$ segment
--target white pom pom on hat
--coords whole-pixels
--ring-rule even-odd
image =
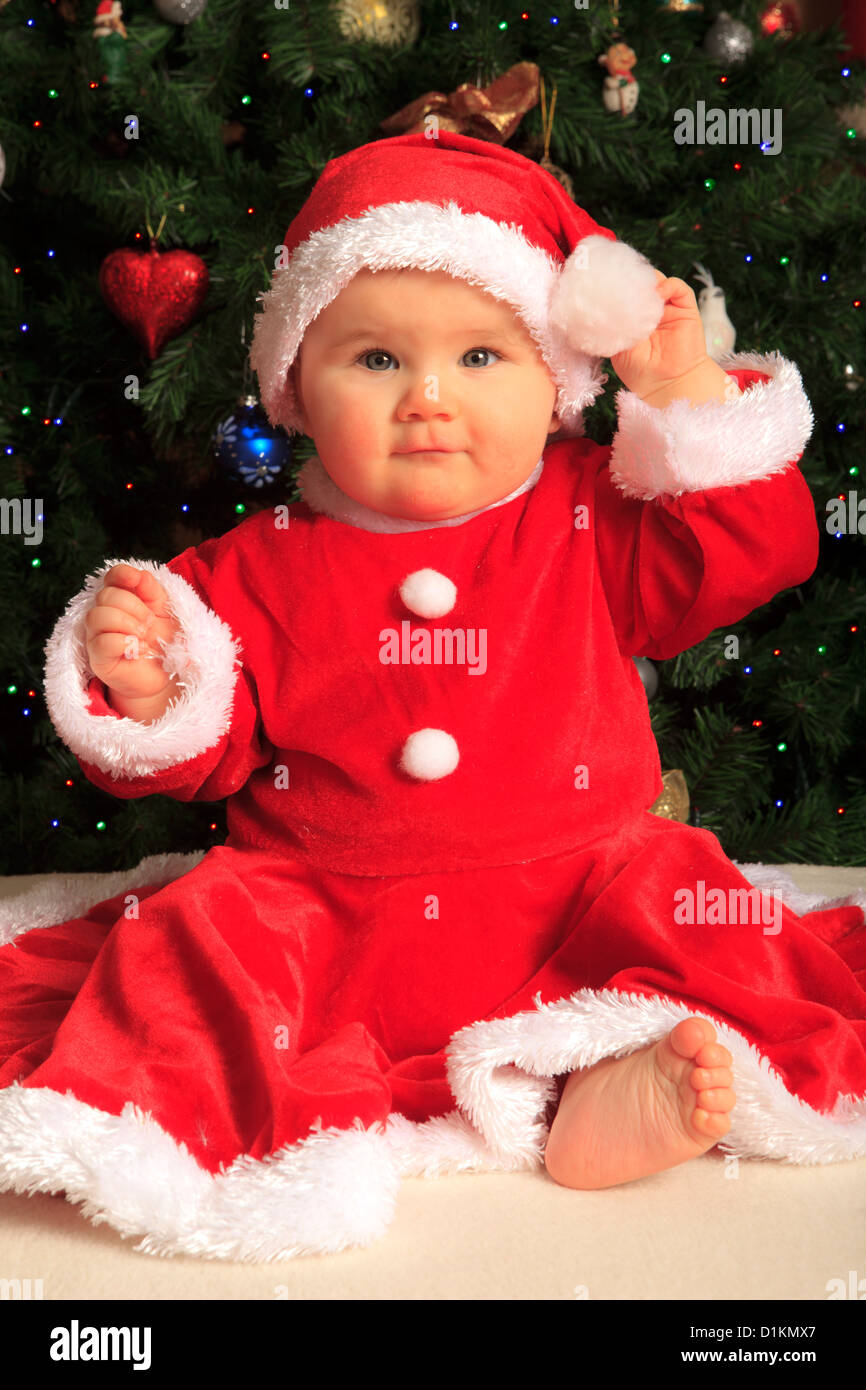
[[[358,147],[329,161],[286,233],[282,256],[255,320],[250,362],[258,377],[262,402],[271,422],[300,433],[303,427],[290,370],[307,327],[359,272],[408,268],[442,272],[467,281],[514,308],[535,340],[557,387],[556,408],[565,435],[583,433],[582,412],[601,393],[606,379],[599,362],[640,342],[659,324],[664,307],[652,265],[639,251],[623,242],[579,208],[549,171],[513,150],[454,132],[439,131],[434,139],[423,133],[392,137]]]
[[[654,268],[648,260],[626,243],[594,235],[585,238],[565,263],[551,293],[549,322],[575,350],[608,357],[632,347],[652,332],[659,322],[663,305],[655,287],[658,282]]]

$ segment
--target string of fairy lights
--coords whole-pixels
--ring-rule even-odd
[[[849,521],[830,533],[840,542],[851,534],[866,535],[866,501],[859,504],[856,492],[837,496],[842,506],[838,514],[843,517],[847,505]],[[68,422],[62,411],[55,415],[26,402],[17,407],[22,425],[40,422],[42,428],[61,429]],[[30,720],[34,714],[33,701],[39,698],[37,690],[29,687],[24,692],[16,681],[6,685],[7,697],[25,699],[17,712],[22,719]],[[854,390],[860,385],[860,378],[854,363],[845,363],[844,370],[847,388]],[[675,69],[675,57],[670,51],[657,53],[656,61],[663,72]],[[731,173],[737,177],[746,172],[746,158],[741,154],[731,161]],[[718,178],[706,177],[700,180],[706,193],[715,193],[719,186]],[[55,248],[47,247],[34,253],[56,263],[58,258]],[[61,90],[51,85],[45,93],[51,102],[61,100]],[[17,325],[21,335],[30,334],[35,325],[25,319]],[[304,97],[313,102],[318,94],[313,84],[302,88]],[[716,76],[722,90],[729,86],[732,74],[724,72]],[[859,132],[849,125],[842,133],[847,140],[856,141]],[[830,286],[830,274],[821,270],[816,277],[818,284]],[[250,108],[254,98],[247,92],[238,99],[241,107]],[[788,254],[777,257],[777,264],[783,270],[793,262]],[[500,32],[507,30],[511,21],[503,18],[492,21]],[[852,69],[845,65],[840,68],[840,76],[844,83],[852,78]],[[46,123],[35,117],[30,126],[35,131],[47,131]],[[838,419],[834,430],[840,435],[847,434],[847,422]],[[616,12],[619,0],[613,0],[612,31],[618,34]],[[39,556],[30,558],[29,567],[36,572],[43,567]],[[63,823],[61,814],[50,817],[50,827],[60,829]],[[852,311],[862,310],[862,299],[854,296],[849,303]],[[548,15],[549,26],[556,28],[561,24],[561,15]],[[854,480],[860,475],[859,465],[852,463],[847,471]],[[136,486],[130,479],[118,484],[129,494]],[[532,16],[526,8],[519,10],[519,21],[528,22]],[[788,744],[780,739],[775,750],[782,755],[788,752]],[[236,515],[243,515],[247,509],[243,502],[237,502],[233,509]],[[754,665],[742,666],[742,675],[747,678],[755,673]],[[448,21],[449,30],[455,33],[461,29],[457,18]],[[6,456],[14,456],[19,452],[15,444],[6,444]],[[743,260],[748,266],[755,263],[755,253],[744,253]],[[772,660],[782,660],[783,652],[779,647],[772,649]],[[764,727],[764,720],[757,718],[751,721],[751,727],[757,730]],[[64,787],[71,790],[76,787],[76,778],[64,779]],[[27,28],[34,29],[37,23],[31,16],[22,20]],[[97,91],[102,84],[91,78],[87,83],[90,90]],[[99,820],[94,823],[97,831],[107,830],[107,821]],[[24,265],[15,265],[12,272],[17,276],[25,275]],[[849,623],[848,632],[853,635],[859,634],[859,624]],[[824,642],[817,647],[817,654],[826,655],[829,647]],[[179,509],[186,515],[190,510],[189,502],[182,502]],[[264,51],[259,56],[264,63],[270,61],[271,53]],[[778,809],[784,808],[785,800],[776,798],[773,804]],[[256,208],[248,206],[245,210],[246,216],[255,216]],[[837,815],[845,815],[845,806],[838,806]],[[703,227],[699,221],[692,228],[698,232]],[[691,9],[688,0],[684,0],[682,8]],[[760,153],[766,149],[763,144],[756,147]],[[44,522],[44,514],[40,513],[36,520]],[[139,231],[135,238],[140,242],[143,236]],[[209,828],[215,832],[218,828],[215,822]],[[849,523],[853,514],[854,526]]]

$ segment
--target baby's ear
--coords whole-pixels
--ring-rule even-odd
[[[297,402],[303,430],[305,434],[309,433],[308,426],[300,389],[299,360],[297,356],[293,361],[289,369],[288,376]]]

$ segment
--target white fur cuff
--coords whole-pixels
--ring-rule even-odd
[[[239,647],[228,626],[205,604],[187,581],[155,561],[133,559],[124,561],[110,560],[86,580],[85,588],[69,602],[46,645],[45,688],[46,704],[56,731],[76,757],[111,775],[112,779],[144,777],[193,758],[215,745],[229,729]],[[166,646],[162,664],[167,673],[178,675],[182,693],[154,723],[144,724],[129,718],[90,714],[87,687],[94,676],[88,664],[84,618],[93,606],[107,570],[120,562],[151,571],[165,589],[182,630],[176,641]]]
[[[613,441],[610,465],[610,477],[625,495],[647,500],[663,494],[673,495],[747,483],[782,471],[801,455],[814,427],[814,418],[797,366],[776,352],[728,354],[717,363],[727,372],[746,368],[764,373],[772,379],[747,387],[740,396],[727,401],[711,401],[693,405],[686,399],[675,400],[663,408],[649,406],[632,392],[622,390],[617,393],[618,428]]]

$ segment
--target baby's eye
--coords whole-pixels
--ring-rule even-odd
[[[469,357],[475,354],[487,354],[496,357],[500,355],[493,350],[485,347],[480,347],[468,351],[464,356]]]
[[[366,349],[356,358],[356,362],[362,362],[367,364],[367,359],[375,357],[382,358],[388,358],[392,361],[397,361],[385,348],[377,347],[372,349]],[[464,360],[476,354],[485,354],[495,357],[500,355],[493,350],[485,347],[479,347],[467,351],[464,355]],[[487,364],[482,362],[482,366]]]
[[[367,357],[390,357],[391,355],[383,348],[374,348],[365,350],[360,354],[356,360],[358,362],[366,362]]]

